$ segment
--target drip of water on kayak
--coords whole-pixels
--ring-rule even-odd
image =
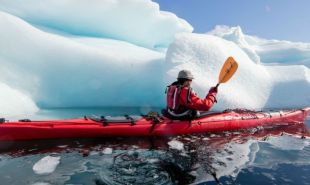
[[[191,135],[161,138],[122,138],[70,140],[58,140],[23,142],[1,142],[0,147],[0,175],[3,184],[192,184],[285,184],[305,184],[310,178],[306,175],[310,168],[310,142],[306,126],[310,126],[310,122],[308,119],[305,125],[299,125],[266,129],[256,128],[250,130],[209,134]],[[83,114],[78,109],[68,109],[60,117],[56,116],[61,110],[54,111],[48,110],[39,113],[36,117],[47,118],[56,117],[60,119],[76,117]],[[36,173],[33,168],[46,158],[57,159],[56,165],[47,170],[49,174]],[[111,111],[103,113],[107,115],[121,115],[124,110]],[[141,109],[137,108],[131,114],[140,114]],[[103,110],[96,109],[95,115],[102,114]],[[95,112],[89,110],[86,114]],[[302,178],[295,178],[298,174]]]

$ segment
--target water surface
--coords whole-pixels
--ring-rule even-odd
[[[304,124],[294,126],[263,129],[259,128],[243,131],[181,136],[162,138],[123,138],[101,139],[64,140],[21,142],[16,143],[6,142],[0,144],[1,151],[0,156],[0,172],[1,184],[90,184],[173,184],[258,184],[310,184],[310,141],[307,137],[307,126],[310,126],[310,119]],[[31,119],[60,119],[82,117],[86,115],[102,115],[145,114],[151,110],[161,111],[160,109],[146,107],[142,108],[104,108],[82,109],[77,108],[67,109],[54,109],[42,110],[35,115],[27,117]],[[32,168],[45,156],[60,157],[60,162],[54,171],[48,174],[37,174]]]

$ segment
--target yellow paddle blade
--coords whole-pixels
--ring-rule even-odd
[[[238,67],[238,63],[235,61],[233,57],[228,57],[224,64],[223,65],[223,66],[220,73],[219,78],[219,82],[217,83],[224,83],[228,81],[234,74],[236,71]]]

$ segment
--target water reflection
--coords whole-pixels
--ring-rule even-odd
[[[269,166],[286,163],[295,158],[295,162],[302,158],[309,161],[310,153],[304,152],[291,156],[284,150],[305,150],[309,144],[309,134],[304,124],[266,129],[257,128],[238,132],[228,132],[217,134],[194,135],[163,138],[125,138],[103,139],[73,140],[64,140],[21,142],[0,142],[1,161],[0,166],[0,177],[8,177],[0,180],[5,184],[34,184],[40,182],[51,184],[206,184],[210,182],[217,184],[235,183],[243,169],[262,168]],[[31,168],[39,159],[51,154],[61,156],[61,161],[54,172],[50,175],[41,176],[34,174]],[[175,147],[178,142],[184,144]],[[19,174],[14,173],[13,169],[20,172]],[[176,141],[171,146],[171,141]]]

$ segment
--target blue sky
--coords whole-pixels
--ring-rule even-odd
[[[194,32],[203,33],[209,31],[214,28],[215,25],[223,25],[234,26],[239,25],[246,34],[258,36],[262,38],[307,42],[310,42],[310,0],[152,0],[159,4],[162,10],[169,11],[186,20],[195,28]]]

